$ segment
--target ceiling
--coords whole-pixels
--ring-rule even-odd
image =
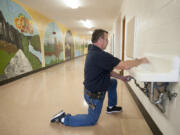
[[[88,35],[90,30],[92,31],[96,28],[102,28],[108,30],[109,32],[112,28],[113,23],[119,14],[122,0],[79,0],[81,4],[79,8],[75,9],[72,9],[66,6],[63,2],[63,0],[19,0],[19,1],[27,6],[52,19],[63,25],[71,30],[76,32],[81,35]],[[85,20],[88,19],[92,21],[94,26],[93,28],[89,29],[83,26],[80,22],[80,20]]]

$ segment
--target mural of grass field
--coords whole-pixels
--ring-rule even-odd
[[[21,39],[22,38],[23,51],[25,55],[28,59],[32,66],[33,70],[39,69],[41,67],[41,63],[39,59],[29,51],[29,48],[28,43],[29,45],[28,41],[32,41],[27,39],[29,38],[22,35]],[[39,48],[39,46],[37,46],[37,51]],[[37,42],[36,40],[35,42]],[[35,49],[35,46],[34,47]]]

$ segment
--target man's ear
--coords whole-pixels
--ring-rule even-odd
[[[98,38],[100,39],[98,40],[100,44],[103,44],[103,39],[102,38]]]

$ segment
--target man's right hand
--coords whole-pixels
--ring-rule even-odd
[[[133,67],[135,67],[141,64],[146,64],[150,63],[148,59],[144,57],[145,58],[141,58],[132,60],[120,61],[119,64],[114,68],[116,69],[120,69],[127,70]]]
[[[148,59],[144,57],[145,58],[136,59],[139,60],[141,64],[146,64],[150,63]]]

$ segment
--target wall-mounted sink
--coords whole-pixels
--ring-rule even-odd
[[[145,57],[147,57],[150,62],[150,64],[144,64],[140,65],[137,67],[131,68],[133,69],[128,70],[130,75],[134,77],[137,81],[148,82],[177,82],[179,79],[180,61],[180,60],[179,56],[161,55],[150,54],[146,54]]]

